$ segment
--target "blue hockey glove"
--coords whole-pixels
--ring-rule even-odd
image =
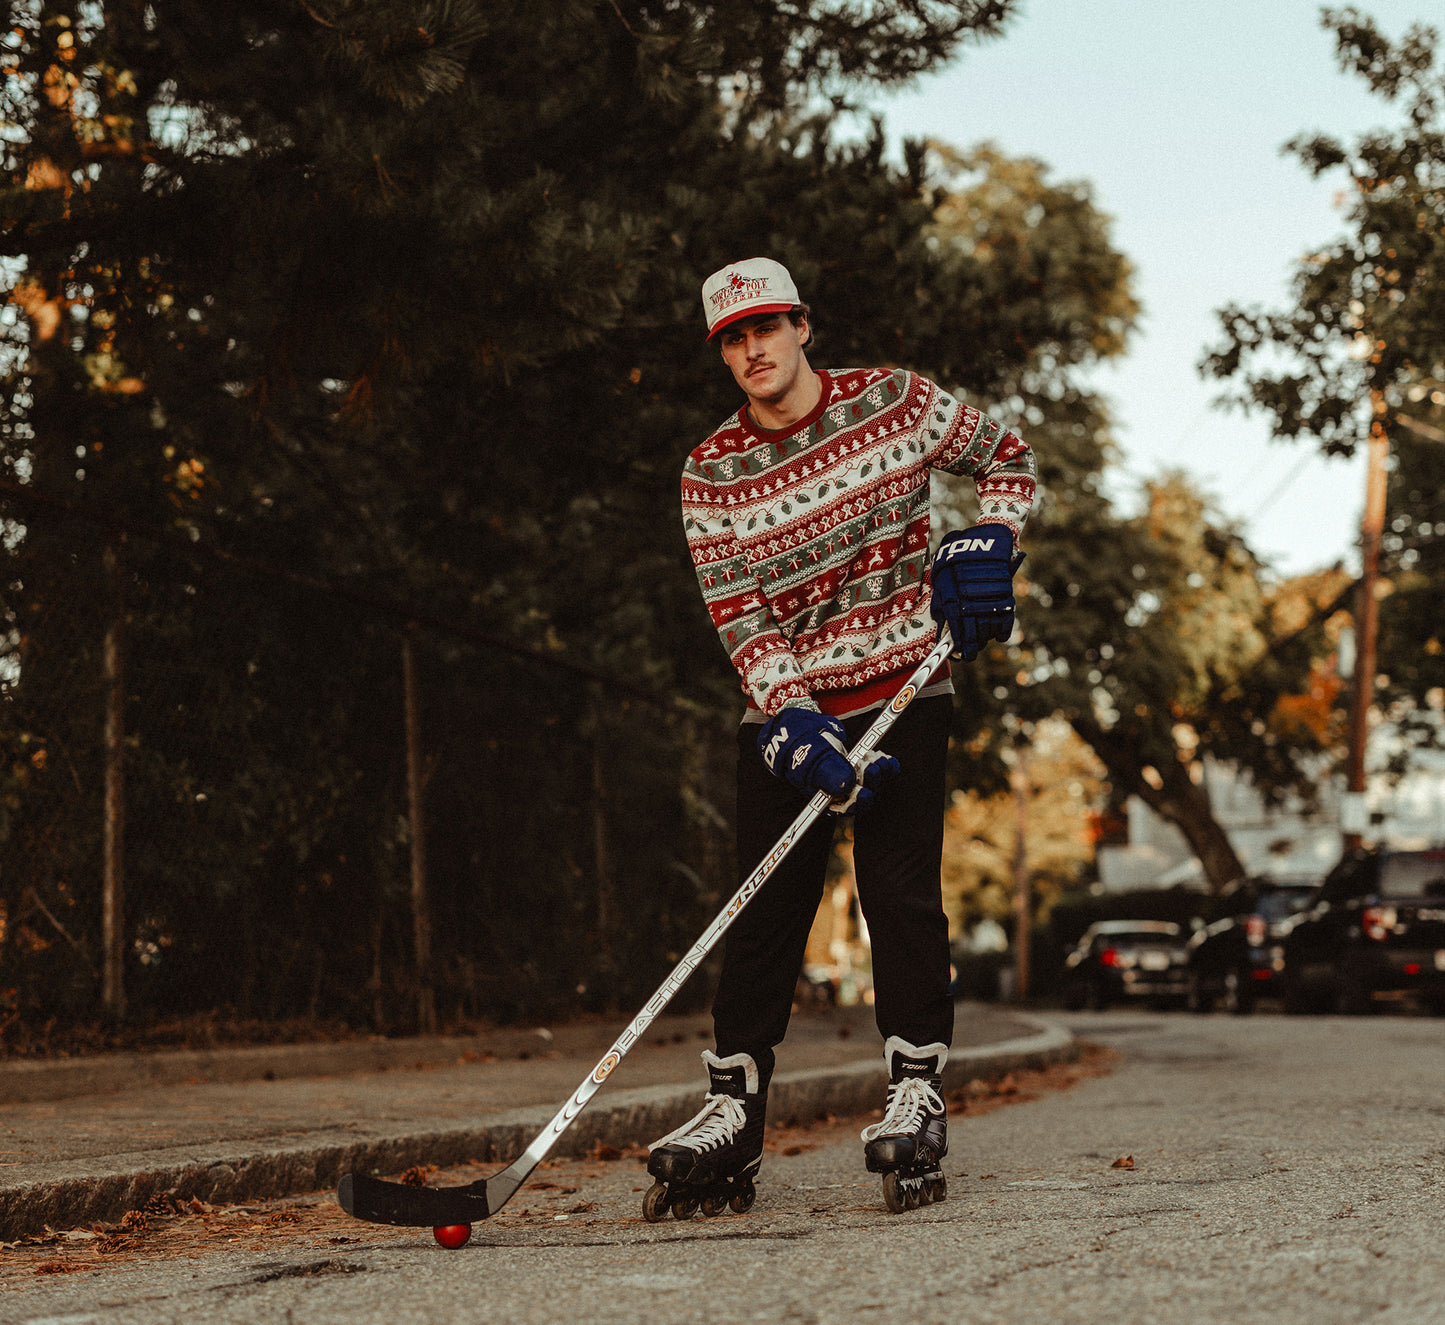
[[[896,760],[876,752],[859,777],[847,757],[844,728],[839,719],[800,707],[789,707],[765,722],[758,736],[758,749],[771,772],[804,793],[825,792],[834,803],[829,809],[838,814],[868,807],[878,790],[899,768]]]
[[[763,723],[758,740],[759,750],[769,770],[801,791],[810,793],[822,790],[835,800],[847,796],[855,783],[854,767],[847,760],[844,727],[838,719],[809,709],[790,706]]]
[[[929,612],[940,627],[947,626],[954,642],[953,655],[972,661],[989,640],[1007,641],[1013,629],[1015,608],[1012,574],[1022,560],[1022,554],[1014,555],[1012,532],[1002,524],[984,524],[947,534],[932,562],[932,597]]]

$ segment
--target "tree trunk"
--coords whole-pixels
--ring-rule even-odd
[[[604,727],[601,702],[595,686],[591,698],[592,739],[591,754],[591,809],[596,907],[595,911],[596,937],[593,967],[606,986],[606,1005],[609,1011],[615,1009],[617,1000],[616,973],[621,965],[614,950],[616,919],[616,902],[608,817],[608,787],[603,756]]]
[[[123,574],[120,549],[112,543],[103,553],[104,572],[111,591],[112,616],[104,637],[103,666],[105,683],[102,914],[102,1007],[106,1017],[117,1020],[123,1016],[126,1003],[124,988],[124,828],[125,806],[123,760],[124,738],[124,680],[123,667],[124,607]]]
[[[1014,764],[1010,770],[1010,784],[1014,799],[1015,821],[1015,836],[1013,866],[1015,929],[1016,997],[1021,1001],[1026,1000],[1030,990],[1032,895],[1028,865],[1028,815],[1031,787],[1027,764],[1026,746],[1021,745],[1016,748]]]
[[[408,627],[403,636],[403,675],[410,852],[410,897],[412,914],[417,997],[417,1030],[423,1034],[435,1034],[436,1026],[431,947],[432,921],[430,908],[425,844],[424,789],[425,779],[421,749],[420,718],[412,628]]]
[[[1215,818],[1205,788],[1191,781],[1186,765],[1176,763],[1173,769],[1160,770],[1164,785],[1157,789],[1141,778],[1132,789],[1152,810],[1181,831],[1201,863],[1212,893],[1218,894],[1244,875],[1244,869],[1225,831]]]
[[[1244,869],[1223,828],[1214,816],[1206,788],[1190,777],[1191,764],[1186,764],[1174,757],[1160,760],[1154,770],[1160,782],[1157,787],[1144,776],[1146,766],[1138,744],[1129,732],[1106,731],[1092,723],[1075,720],[1072,725],[1104,763],[1114,784],[1144,801],[1156,814],[1179,829],[1200,862],[1212,892],[1217,894],[1244,875]]]

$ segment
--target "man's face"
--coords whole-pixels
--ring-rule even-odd
[[[782,401],[797,382],[804,369],[803,343],[807,337],[807,321],[803,318],[796,327],[785,313],[748,317],[730,325],[718,334],[722,356],[740,387],[751,399],[770,404]]]

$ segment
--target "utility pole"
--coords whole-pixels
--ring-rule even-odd
[[[1384,424],[1386,407],[1381,390],[1372,391],[1373,416],[1368,446],[1365,507],[1361,523],[1361,574],[1357,589],[1355,612],[1355,655],[1348,741],[1346,795],[1341,816],[1344,850],[1348,852],[1361,848],[1367,823],[1365,760],[1369,714],[1374,698],[1378,625],[1378,598],[1379,560],[1386,506],[1387,464],[1389,444]]]

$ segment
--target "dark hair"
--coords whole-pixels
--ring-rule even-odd
[[[806,338],[801,344],[800,348],[805,348],[812,343],[813,335],[810,306],[805,303],[800,303],[793,306],[789,311],[787,315],[790,321],[795,327],[804,319],[809,320],[809,330]]]

